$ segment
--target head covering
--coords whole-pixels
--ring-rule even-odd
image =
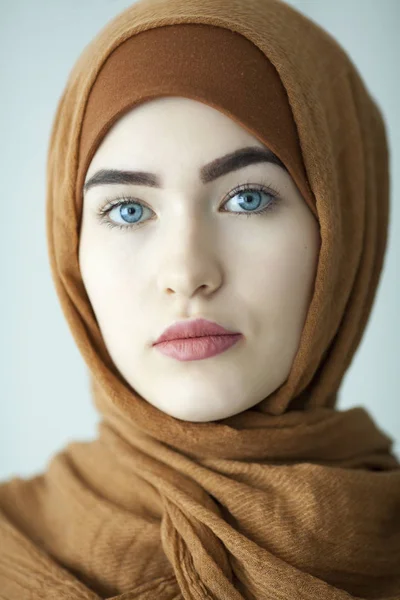
[[[47,231],[52,274],[62,309],[90,373],[93,399],[102,416],[97,440],[72,443],[53,457],[45,473],[28,480],[17,477],[0,485],[0,594],[10,600],[66,599],[257,600],[400,598],[400,464],[391,451],[393,440],[380,430],[362,405],[342,412],[335,407],[341,382],[361,340],[375,297],[386,249],[389,203],[388,149],[383,116],[350,59],[330,35],[281,0],[139,0],[110,22],[86,47],[73,68],[57,108],[48,154]],[[222,111],[262,141],[287,168],[320,226],[321,244],[314,290],[296,357],[286,382],[251,409],[221,420],[204,423],[182,421],[160,411],[128,385],[109,356],[82,281],[78,262],[83,180],[91,158],[112,124],[126,111],[150,98],[168,95],[190,97]]]

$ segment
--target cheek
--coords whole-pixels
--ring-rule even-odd
[[[280,304],[281,312],[286,314],[287,318],[293,322],[296,327],[303,327],[304,322],[313,294],[319,255],[319,230],[312,225],[311,229],[306,227],[302,230],[298,230],[298,234],[286,239],[282,254],[279,273],[273,273],[276,293],[276,302]]]
[[[136,253],[120,247],[116,248],[109,243],[99,243],[86,237],[81,239],[79,260],[82,279],[95,314],[100,325],[103,324],[103,329],[120,320],[126,323],[136,314],[135,300],[141,298],[140,289],[141,274],[140,265],[135,257]]]
[[[241,288],[247,290],[246,295],[254,307],[260,309],[274,319],[275,323],[292,321],[297,323],[305,316],[312,296],[319,253],[319,230],[317,225],[307,223],[302,226],[296,223],[271,233],[266,241],[265,236],[252,246],[252,252],[246,252],[246,261],[241,254],[240,265],[240,270],[242,277]]]

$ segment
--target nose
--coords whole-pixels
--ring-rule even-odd
[[[176,294],[188,299],[199,293],[209,296],[217,290],[221,285],[223,277],[223,271],[220,257],[216,250],[216,244],[212,242],[211,226],[203,223],[203,227],[192,218],[188,226],[177,231],[168,240],[159,266],[158,285],[161,292],[169,295]]]

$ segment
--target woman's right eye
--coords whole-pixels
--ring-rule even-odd
[[[146,209],[149,210],[146,206],[138,202],[128,201],[130,202],[120,202],[110,210],[110,215],[115,209],[118,216],[121,216],[126,224],[135,224],[139,221]]]
[[[145,221],[138,223],[143,214],[146,210],[150,211],[150,209],[141,203],[128,198],[122,198],[120,199],[115,199],[112,203],[101,208],[97,214],[99,218],[100,222],[111,228],[116,227],[120,229],[129,229],[133,226],[138,227]],[[123,217],[123,222],[116,222],[114,219],[118,216]],[[116,216],[110,219],[110,216],[114,211]]]

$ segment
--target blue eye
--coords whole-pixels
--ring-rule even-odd
[[[139,221],[139,220],[143,214],[143,208],[147,208],[141,204],[130,201],[127,203],[121,202],[116,208],[120,208],[119,215],[125,220],[129,223],[134,224]]]
[[[277,199],[277,195],[262,188],[261,189],[244,187],[243,189],[234,189],[228,196],[228,200],[223,204],[227,203],[234,198],[239,198],[238,204],[240,208],[243,208],[245,213],[249,213],[245,216],[250,216],[253,214],[259,214],[271,209]],[[269,196],[269,201],[266,206],[259,210],[259,208],[262,203],[263,195],[265,197]],[[236,214],[242,215],[243,213],[240,212]]]
[[[242,211],[231,213],[237,216],[244,216],[248,217],[265,213],[274,209],[280,199],[279,192],[275,190],[268,184],[268,187],[258,184],[251,185],[247,183],[233,189],[228,195],[223,204],[225,205],[234,198],[238,198],[237,204]],[[145,204],[137,201],[130,197],[123,196],[118,197],[111,201],[98,212],[100,222],[111,228],[126,229],[138,228],[146,222],[140,220],[146,210],[152,212]],[[112,220],[109,215],[115,210],[117,216],[123,219],[123,223],[119,223]],[[263,198],[268,198],[267,203],[263,202]],[[225,209],[222,212],[232,212]],[[260,205],[264,205],[260,209]]]

